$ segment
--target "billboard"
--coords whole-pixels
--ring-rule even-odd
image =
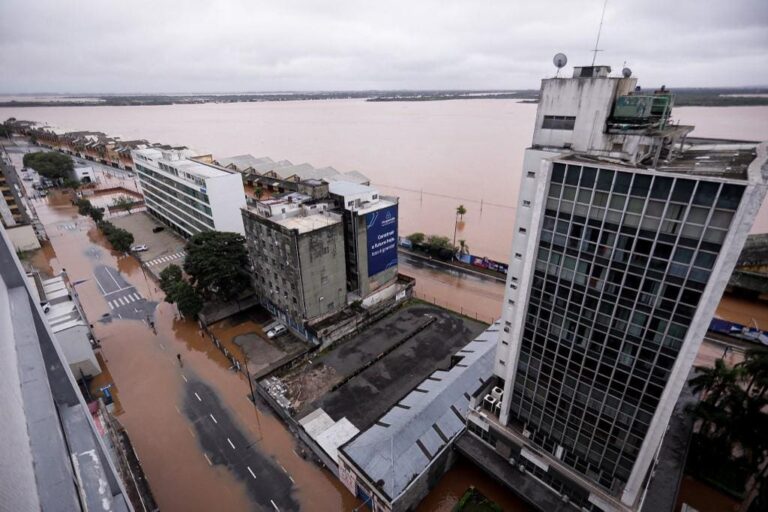
[[[368,278],[398,264],[397,250],[397,222],[398,205],[393,205],[386,208],[366,214],[365,218],[367,229],[367,250]]]

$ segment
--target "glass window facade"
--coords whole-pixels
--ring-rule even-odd
[[[561,460],[610,491],[617,491],[628,479],[643,440],[744,191],[744,187],[684,177],[657,176],[555,162],[549,184],[517,366],[508,422],[530,431],[533,442],[554,456],[562,446]]]

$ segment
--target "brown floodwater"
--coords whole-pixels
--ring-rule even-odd
[[[0,120],[10,117],[46,122],[70,130],[98,130],[127,139],[147,139],[154,142],[186,145],[219,158],[246,153],[320,166],[333,166],[342,171],[356,169],[369,176],[382,191],[400,196],[400,234],[418,231],[452,237],[456,206],[463,203],[468,211],[460,238],[466,240],[471,252],[500,260],[508,259],[524,149],[530,144],[537,105],[507,100],[477,100],[421,102],[368,102],[361,100],[336,100],[123,107],[56,107],[0,108]],[[768,106],[754,107],[680,107],[673,111],[675,121],[698,126],[693,135],[768,141]],[[764,205],[753,232],[768,232],[768,206]]]
[[[158,142],[187,145],[220,157],[245,153],[346,170],[356,169],[368,175],[383,192],[400,196],[400,234],[418,231],[453,236],[455,206],[463,203],[469,211],[456,238],[466,240],[471,252],[504,261],[509,255],[523,151],[530,142],[536,106],[505,100],[387,103],[341,100],[337,101],[185,105],[146,107],[42,107],[0,110],[0,120],[11,117],[41,121],[72,130],[97,129],[126,139],[143,138]],[[243,377],[228,370],[228,360],[199,335],[196,325],[177,319],[172,305],[162,303],[157,309],[156,336],[140,321],[126,321],[95,325],[108,373],[97,382],[101,385],[112,379],[117,389],[122,411],[119,418],[133,440],[162,510],[245,510],[252,506],[244,486],[223,469],[207,466],[189,423],[175,408],[182,403],[181,384],[174,354],[182,353],[186,365],[214,388],[244,431],[259,443],[259,448],[283,464],[296,481],[296,497],[306,510],[352,510],[358,502],[328,473],[296,456],[294,438],[274,416],[257,411],[247,399],[248,389]],[[100,263],[117,267],[143,296],[162,302],[162,295],[132,258],[117,258],[88,220],[78,217],[68,198],[57,195],[35,204],[52,240],[32,261],[55,274],[65,266],[72,281],[88,279],[77,287],[89,318],[98,318],[109,309],[91,277],[92,263],[83,252],[89,241],[102,247]],[[498,317],[503,298],[504,284],[445,274],[438,270],[402,265],[402,272],[417,277],[417,293],[424,298],[483,319]],[[768,107],[690,108],[675,108],[675,117],[683,123],[698,125],[694,135],[753,140],[768,140]],[[528,510],[472,466],[458,464],[419,508],[424,511],[448,511],[469,485],[475,485],[509,510]],[[768,325],[768,308],[726,296],[718,309],[719,316],[747,324],[753,318]],[[697,361],[709,363],[721,354],[721,348],[704,345]],[[752,232],[768,232],[768,210],[764,205]]]
[[[53,194],[48,200],[38,202],[36,208],[51,238],[51,242],[34,256],[33,262],[46,272],[54,273],[65,267],[71,282],[78,282],[76,290],[102,348],[99,357],[105,371],[92,382],[92,393],[109,384],[116,399],[116,413],[132,440],[160,508],[164,510],[204,511],[209,510],[249,510],[255,507],[243,483],[221,466],[210,466],[202,455],[193,426],[181,412],[184,397],[183,380],[175,354],[182,354],[185,370],[198,376],[214,389],[243,432],[258,444],[258,449],[284,466],[296,482],[295,497],[306,510],[342,510],[356,507],[356,501],[331,474],[296,455],[294,438],[274,416],[257,410],[248,398],[249,389],[244,377],[229,370],[229,362],[208,340],[201,337],[196,323],[179,319],[172,305],[162,302],[162,294],[146,276],[134,258],[122,256],[110,250],[103,237],[90,221],[78,215],[68,198]],[[93,267],[96,263],[116,267],[143,297],[160,302],[156,311],[156,335],[142,320],[116,320],[106,323],[95,321],[110,310],[93,277]]]

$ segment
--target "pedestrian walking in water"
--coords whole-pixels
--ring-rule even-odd
[[[179,362],[180,366],[184,367],[183,366],[183,362],[182,361],[181,354],[177,354],[177,358]]]

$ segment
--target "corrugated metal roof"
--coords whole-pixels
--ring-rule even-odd
[[[455,354],[464,357],[459,364],[446,371],[438,370],[420,384],[379,419],[377,423],[340,448],[346,457],[364,472],[370,483],[381,482],[378,486],[393,502],[415,478],[427,469],[434,458],[454,437],[464,430],[469,401],[464,394],[474,392],[481,382],[491,375],[499,326],[498,321]]]

